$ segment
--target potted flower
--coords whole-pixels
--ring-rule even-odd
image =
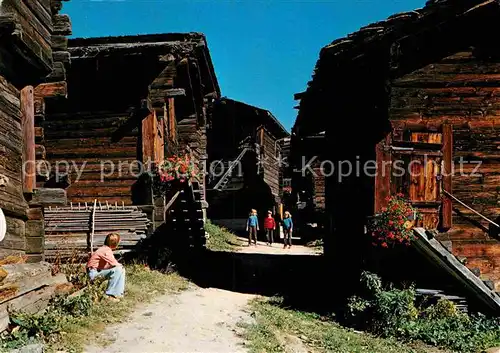
[[[157,166],[153,173],[153,177],[156,194],[165,194],[176,186],[181,186],[179,185],[195,179],[201,180],[203,174],[188,153],[184,155],[175,155],[166,159],[163,163]]]
[[[409,201],[404,198],[402,194],[398,194],[395,196],[387,198],[388,204],[382,211],[371,218],[367,228],[368,232],[371,237],[372,245],[384,248],[392,248],[396,246],[403,245],[409,246],[415,238],[413,234],[413,228],[417,219],[419,218],[418,212],[414,209]]]

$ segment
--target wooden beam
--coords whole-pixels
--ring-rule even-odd
[[[66,36],[58,35],[52,35],[52,49],[55,51],[65,51],[68,47],[68,39]]]
[[[451,124],[443,124],[443,181],[442,186],[444,191],[446,191],[451,194],[452,192],[452,182],[453,160],[453,129]],[[449,230],[452,226],[452,200],[448,197],[443,197],[442,214],[441,231],[445,231]]]
[[[60,81],[58,82],[46,83],[38,85],[35,89],[35,96],[38,98],[49,98],[62,97],[67,98],[67,83],[64,81]]]
[[[386,198],[390,196],[391,190],[391,153],[388,149],[391,139],[389,134],[384,140],[377,144],[376,149],[376,163],[377,167],[375,179],[375,198],[374,213],[381,212],[382,208],[387,206]]]
[[[177,124],[175,110],[175,103],[174,98],[169,98],[167,101],[166,107],[168,119],[168,125],[167,123],[168,133],[168,140],[172,141],[177,141]]]
[[[167,89],[163,92],[165,92],[165,97],[167,98],[181,96],[185,96],[186,94],[185,89],[181,88],[174,88],[172,89]]]
[[[21,103],[22,125],[23,135],[23,193],[33,193],[36,186],[36,168],[35,164],[36,160],[35,143],[35,126],[34,89],[32,86],[28,86],[20,91],[21,97],[20,101]]]
[[[65,15],[57,15],[53,16],[53,22],[54,28],[53,33],[55,34],[68,36],[72,35],[72,27],[71,22],[69,16],[64,14]]]
[[[41,188],[37,189],[33,196],[33,198],[30,202],[30,206],[66,206],[67,202],[67,194],[65,190],[60,188]]]
[[[151,112],[146,118],[142,120],[142,163],[148,163],[148,161],[155,161],[155,139],[157,124],[156,116],[155,112]]]
[[[111,142],[115,143],[121,140],[127,133],[140,126],[141,122],[144,118],[148,117],[153,110],[149,99],[141,100],[139,107],[131,109],[129,117],[127,121],[116,130],[112,134],[111,138]]]

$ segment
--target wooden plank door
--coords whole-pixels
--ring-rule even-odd
[[[420,131],[406,131],[402,134],[393,133],[377,147],[377,165],[383,173],[377,173],[375,190],[375,206],[376,212],[386,205],[385,197],[402,194],[411,201],[414,207],[418,209],[422,217],[416,225],[428,229],[449,229],[451,225],[451,207],[448,203],[447,198],[442,195],[442,187],[451,192],[451,176],[450,172],[443,174],[443,170],[451,170],[451,155],[452,143],[450,139],[451,130],[446,125],[440,132]]]
[[[163,162],[165,153],[164,152],[165,143],[164,136],[164,122],[163,118],[158,121],[155,110],[151,114],[142,121],[142,153],[143,151],[142,159],[143,163],[153,163],[157,165]]]

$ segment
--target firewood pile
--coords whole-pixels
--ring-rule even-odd
[[[52,273],[52,266],[46,262],[34,263],[25,263],[26,257],[20,255],[18,256],[9,256],[0,260],[0,333],[9,327],[11,314],[16,312],[35,313],[40,311],[46,308],[52,298],[63,290],[67,290],[69,284],[65,275],[61,273],[54,276]]]
[[[47,259],[58,257],[74,256],[75,252],[85,254],[92,248],[95,249],[103,245],[106,235],[110,233],[117,233],[121,235],[120,250],[130,250],[142,239],[146,237],[151,223],[146,214],[137,207],[131,206],[103,205],[97,204],[95,210],[93,206],[75,206],[60,208],[53,208],[45,209],[45,255]]]

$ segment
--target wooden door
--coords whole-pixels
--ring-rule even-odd
[[[165,142],[164,137],[164,118],[158,120],[155,110],[151,114],[142,121],[142,159],[143,163],[153,163],[157,165],[162,163],[164,159],[164,146]]]
[[[414,207],[418,209],[422,217],[416,225],[428,229],[437,229],[446,230],[451,227],[451,206],[448,199],[442,192],[443,188],[451,193],[451,175],[452,153],[451,130],[448,126],[444,126],[440,132],[422,131],[412,131],[408,130],[403,133],[394,132],[384,141],[377,146],[377,164],[381,172],[377,172],[375,191],[375,204],[376,212],[381,210],[386,204],[386,197],[398,194],[402,194],[411,201]]]

